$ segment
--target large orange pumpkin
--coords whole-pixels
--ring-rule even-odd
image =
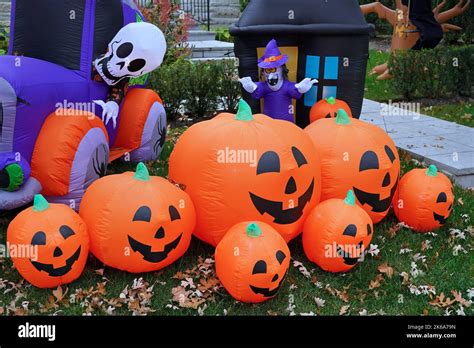
[[[320,191],[320,165],[311,140],[306,133],[292,123],[273,119],[264,115],[252,115],[249,105],[241,100],[237,115],[225,113],[217,116],[212,120],[199,123],[189,128],[178,141],[170,157],[169,166],[169,179],[183,185],[196,206],[197,220],[195,234],[198,238],[212,245],[217,245],[229,228],[239,222],[250,220],[260,220],[271,225],[288,241],[297,236],[301,231],[302,225],[307,214],[319,201]]]
[[[154,271],[164,268],[179,258],[185,253],[189,246],[195,222],[194,206],[188,195],[183,191],[163,178],[150,176],[144,164],[139,162],[136,173],[128,172],[122,174],[106,176],[93,183],[85,193],[80,209],[80,214],[88,226],[91,243],[91,252],[106,265],[133,273]]]
[[[411,227],[414,231],[421,232],[428,232],[438,228],[445,224],[452,210],[454,199],[453,187],[448,177],[438,171],[435,165],[430,165],[429,169],[414,169],[403,176],[393,202],[394,211],[398,219]]]
[[[60,285],[70,283],[79,277],[82,273],[86,263],[89,249],[89,240],[86,225],[77,213],[67,206],[62,204],[50,204],[40,195],[36,195],[34,199],[34,205],[18,214],[10,223],[7,233],[7,240],[11,257],[16,269],[30,283],[41,288],[54,288]]]
[[[256,303],[265,301],[275,296],[280,288],[288,271],[290,260],[290,252],[286,243],[276,230],[269,225],[261,222],[242,222],[232,227],[217,246],[215,254],[216,274],[227,291],[236,299],[243,302]]]
[[[391,138],[379,127],[354,118],[349,118],[346,112],[341,109],[335,119],[321,119],[309,125],[305,130],[310,136],[315,146],[317,155],[321,162],[322,188],[321,201],[332,198],[344,198],[348,190],[353,190],[357,199],[357,203],[366,211],[375,223],[381,221],[387,214],[399,182],[400,162],[397,150]]]
[[[305,223],[302,240],[305,253],[308,258],[323,269],[330,272],[344,272],[353,268],[364,254],[365,249],[369,246],[373,235],[373,225],[370,217],[364,210],[355,204],[355,198],[353,192],[349,190],[347,196],[344,200],[338,199],[330,199],[321,203],[313,209]]]
[[[320,119],[325,118],[332,118],[336,117],[338,110],[342,109],[345,110],[349,117],[352,117],[352,113],[350,107],[345,101],[337,99],[332,97],[326,99],[322,99],[313,105],[310,111],[310,124]]]

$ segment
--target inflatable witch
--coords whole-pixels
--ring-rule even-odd
[[[316,79],[307,78],[296,84],[288,80],[288,70],[286,66],[288,59],[288,55],[282,55],[274,38],[267,44],[264,55],[258,61],[258,65],[261,70],[261,75],[264,79],[264,82],[260,82],[254,83],[250,77],[244,77],[239,80],[245,90],[255,99],[264,99],[264,114],[276,119],[286,120],[294,123],[294,118],[292,104],[292,99],[299,99],[304,94],[310,90],[313,85],[318,82]]]

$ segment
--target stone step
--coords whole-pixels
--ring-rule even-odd
[[[411,111],[369,100],[364,100],[361,119],[383,128],[394,141],[397,147],[411,154],[414,158],[427,164],[434,164],[453,179],[456,183],[465,188],[474,188],[474,142],[474,128],[461,125]]]
[[[216,33],[212,31],[200,30],[190,30],[189,32],[189,36],[188,41],[192,42],[193,41],[206,41],[215,40],[216,34]]]
[[[192,52],[192,58],[210,58],[229,57],[233,56],[233,52],[234,44],[215,40],[204,40],[202,41],[189,41],[188,44]]]
[[[213,25],[230,26],[236,23],[237,22],[239,18],[233,18],[215,17],[211,17],[211,24]]]

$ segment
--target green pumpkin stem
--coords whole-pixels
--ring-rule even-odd
[[[334,97],[330,97],[326,99],[327,103],[331,105],[335,105],[336,103],[336,99]]]
[[[252,111],[249,105],[244,99],[240,99],[238,107],[238,110],[235,118],[236,120],[245,121],[251,121],[253,120]]]
[[[352,190],[348,190],[346,197],[344,200],[345,204],[352,206],[355,206],[355,196],[353,191]]]
[[[140,162],[141,163],[138,163],[134,177],[136,179],[142,181],[148,181],[150,180],[150,176],[147,168],[144,163]]]
[[[248,224],[247,227],[246,232],[249,237],[259,237],[262,233],[262,231],[258,224],[253,222],[253,223]]]
[[[427,177],[428,176],[436,177],[438,173],[438,170],[436,166],[434,165],[430,165],[427,170],[426,173]]]
[[[33,211],[40,212],[47,210],[49,208],[49,204],[45,198],[40,194],[36,194],[34,197]]]
[[[337,113],[336,120],[336,124],[341,125],[346,125],[351,123],[350,119],[347,113],[344,109],[339,109]]]

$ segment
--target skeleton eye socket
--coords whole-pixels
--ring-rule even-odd
[[[119,58],[124,58],[129,56],[133,50],[133,44],[126,42],[128,43],[123,43],[123,44],[119,46],[116,53]]]
[[[146,65],[146,61],[143,59],[136,59],[132,61],[131,61],[128,67],[128,70],[131,72],[136,72],[140,70]]]

